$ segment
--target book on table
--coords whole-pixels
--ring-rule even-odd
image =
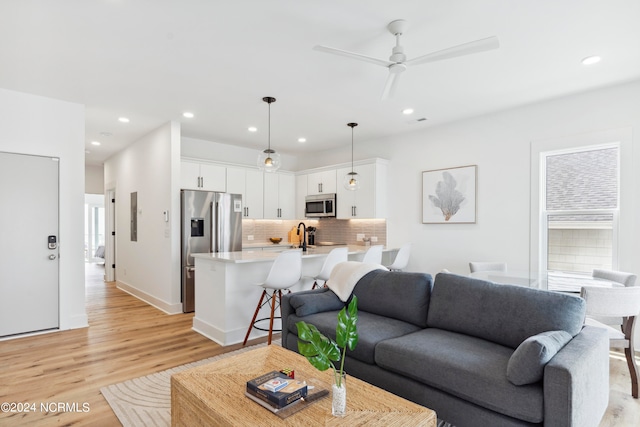
[[[285,374],[277,371],[273,371],[246,382],[246,393],[266,403],[276,409],[281,409],[293,403],[306,396],[308,389],[305,382],[293,379],[289,377]]]

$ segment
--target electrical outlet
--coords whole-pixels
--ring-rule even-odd
[[[248,235],[247,238],[249,241],[253,241],[254,240],[254,236],[252,235]]]
[[[377,242],[378,240],[377,236],[371,236],[371,238],[370,239],[372,243]]]
[[[363,240],[365,236],[365,234],[356,234],[356,241],[363,241]]]

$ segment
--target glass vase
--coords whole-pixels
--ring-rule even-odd
[[[347,393],[346,384],[346,374],[342,374],[336,378],[336,382],[332,386],[332,415],[336,417],[344,417],[346,414],[346,397]]]

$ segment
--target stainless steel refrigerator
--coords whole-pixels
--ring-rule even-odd
[[[194,295],[195,273],[195,264],[192,254],[199,253],[242,251],[242,196],[238,194],[220,193],[203,191],[181,190],[181,240],[182,244],[181,257],[182,274],[181,293],[183,308],[183,312],[193,312],[195,308]]]

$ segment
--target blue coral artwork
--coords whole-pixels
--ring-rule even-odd
[[[476,223],[477,165],[471,165],[452,168],[424,171],[422,187],[423,195],[423,215],[422,222],[426,224]]]

